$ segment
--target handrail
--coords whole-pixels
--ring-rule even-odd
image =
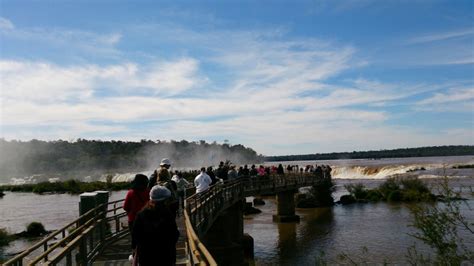
[[[51,234],[24,251],[13,258],[5,262],[4,265],[23,265],[23,260],[29,255],[31,255],[40,248],[43,247],[43,252],[28,262],[29,265],[33,265],[40,262],[43,259],[46,264],[48,261],[48,255],[55,251],[57,248],[67,246],[71,242],[84,234],[81,233],[89,228],[94,227],[98,221],[98,217],[104,217],[109,213],[114,212],[113,217],[107,217],[107,220],[119,218],[124,215],[124,212],[117,213],[118,208],[116,208],[117,204],[122,202],[125,200],[123,199],[101,204],[87,212],[65,226]],[[48,241],[55,240],[58,235],[62,236],[59,241],[56,242],[52,245],[48,245]],[[110,209],[104,207],[106,206],[114,206]],[[96,214],[93,217],[92,214]]]
[[[186,209],[191,223],[197,235],[201,238],[209,230],[213,223],[218,217],[220,213],[240,200],[244,197],[257,194],[274,193],[289,190],[295,190],[300,187],[312,185],[322,180],[322,178],[312,174],[295,173],[282,176],[278,175],[274,175],[262,177],[256,177],[242,178],[235,180],[228,181],[223,184],[217,184],[211,187],[206,191],[192,195],[185,200],[186,204]]]
[[[188,241],[188,246],[189,252],[192,257],[192,263],[194,266],[194,258],[196,258],[196,263],[199,263],[201,265],[208,265],[213,266],[218,265],[210,253],[207,249],[201,242],[197,236],[189,219],[187,212],[184,212],[185,226],[187,231]]]

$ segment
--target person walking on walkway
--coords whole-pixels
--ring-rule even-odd
[[[196,176],[194,180],[194,184],[196,188],[196,193],[201,193],[209,189],[210,185],[212,182],[211,178],[207,175],[205,167],[202,167],[201,170],[200,174]]]
[[[131,183],[132,187],[128,191],[124,203],[123,208],[127,213],[129,230],[131,231],[133,227],[133,223],[135,219],[138,212],[148,203],[149,197],[149,189],[147,188],[148,180],[147,176],[140,174],[136,174],[134,179]]]
[[[171,196],[171,192],[165,186],[156,185],[151,190],[149,194],[150,200],[143,210],[139,212],[135,221],[132,232],[132,246],[134,249],[134,261],[138,261],[138,265],[142,266],[167,265],[175,265],[176,261],[176,244],[179,237],[179,233],[176,222],[171,211],[167,206],[167,202]]]
[[[155,170],[150,177],[150,180],[148,186],[150,189],[155,185],[158,183],[156,182],[160,180],[164,181],[168,181],[171,180],[171,176],[169,172],[169,168],[171,167],[171,161],[167,158],[163,158],[160,163],[160,168]]]
[[[177,188],[177,192],[178,198],[180,202],[181,209],[184,210],[184,200],[186,195],[185,194],[186,188],[189,187],[190,183],[184,178],[182,177],[182,173],[178,172],[176,172],[172,179],[176,184]]]

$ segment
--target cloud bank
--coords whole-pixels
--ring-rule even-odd
[[[90,51],[109,59],[112,52],[119,58],[98,62],[87,60],[66,64],[47,59],[9,58],[2,57],[0,61],[1,95],[1,136],[8,139],[59,139],[89,138],[134,140],[145,139],[229,140],[249,146],[266,155],[376,149],[413,146],[474,143],[471,132],[461,127],[435,131],[421,127],[413,127],[390,122],[416,112],[435,112],[432,105],[445,103],[454,104],[461,102],[472,112],[473,89],[464,87],[450,87],[438,84],[387,82],[365,78],[341,78],[345,72],[359,70],[370,63],[358,57],[358,50],[356,46],[309,38],[286,38],[285,30],[197,31],[177,25],[135,25],[121,31],[103,34],[74,30],[58,30],[17,28],[9,19],[1,18],[0,23],[3,39],[46,41],[71,47],[79,54]],[[153,36],[160,42],[149,44],[160,47],[175,46],[174,53],[166,55],[144,53],[139,55],[134,51],[118,47],[131,41],[128,36]],[[411,41],[418,43],[452,38],[460,34],[425,37]],[[448,105],[448,111],[457,109]]]

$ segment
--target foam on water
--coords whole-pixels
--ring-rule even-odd
[[[397,175],[403,174],[411,172],[421,172],[420,168],[421,169],[429,170],[442,169],[444,165],[434,164],[414,164],[410,165],[396,165],[374,166],[337,166],[339,165],[330,166],[333,168],[332,173],[332,177],[336,179],[382,179]]]

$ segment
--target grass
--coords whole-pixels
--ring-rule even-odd
[[[474,164],[469,164],[467,165],[459,165],[453,166],[453,169],[469,169],[474,168]]]
[[[12,238],[4,228],[0,228],[0,247],[8,245]]]
[[[130,188],[130,182],[124,182],[110,183],[97,181],[95,182],[84,182],[72,179],[62,182],[56,182],[52,183],[48,182],[43,182],[35,184],[13,185],[6,185],[0,186],[0,191],[23,192],[31,192],[40,194],[47,193],[64,193],[79,194],[85,192],[90,192],[98,190],[102,190],[115,191],[122,190]]]
[[[363,184],[350,184],[345,186],[352,197],[359,201],[368,201],[375,202],[379,201],[400,202],[414,202],[431,201],[435,199],[435,197],[424,183],[419,179],[415,177],[409,178],[389,178],[377,188],[371,189],[366,188]]]

